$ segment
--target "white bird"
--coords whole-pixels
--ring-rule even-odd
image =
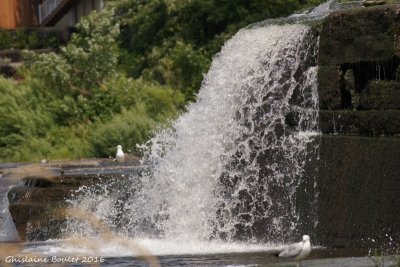
[[[295,259],[296,261],[296,266],[299,267],[301,266],[301,260],[308,256],[309,255],[311,251],[310,238],[308,235],[303,235],[302,240],[301,242],[296,243],[292,244],[279,253],[279,257]]]
[[[125,161],[125,156],[121,145],[119,145],[115,148],[117,148],[117,152],[116,155],[115,160],[121,163]]]

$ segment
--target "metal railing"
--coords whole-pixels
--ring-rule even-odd
[[[42,23],[47,17],[51,15],[53,11],[57,9],[58,6],[65,0],[47,0],[40,4],[39,7],[39,23],[42,24]]]

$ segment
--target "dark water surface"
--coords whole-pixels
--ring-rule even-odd
[[[145,260],[134,257],[107,257],[63,255],[51,256],[51,248],[51,244],[46,243],[47,256],[40,256],[40,251],[43,243],[5,244],[0,244],[0,266],[105,266],[152,266]],[[165,255],[155,257],[159,264],[158,266],[166,266],[170,267],[175,266],[238,266],[252,266],[269,267],[276,266],[283,267],[296,266],[295,262],[278,258],[275,251],[262,251],[260,252],[226,253],[208,254]],[[359,250],[332,249],[314,248],[308,259],[302,262],[302,267],[321,266],[335,267],[342,266],[370,267],[377,266],[397,266],[393,257],[367,257],[368,252]],[[36,261],[32,263],[17,263],[25,260]],[[379,265],[382,261],[384,265]],[[45,258],[47,262],[44,264]]]

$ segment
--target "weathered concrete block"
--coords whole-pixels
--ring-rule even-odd
[[[360,104],[359,108],[363,110],[381,109],[384,110],[396,110],[400,109],[400,82],[396,81],[371,81],[363,92],[361,92],[360,99]]]
[[[320,106],[321,109],[329,109],[327,110],[336,109],[341,109],[341,94],[340,90],[341,84],[341,71],[339,66],[333,65],[331,66],[319,66],[318,73],[318,86]]]
[[[324,21],[321,32],[320,43],[319,65],[338,65],[346,63],[353,63],[363,61],[390,60],[395,54],[396,41],[395,35],[397,31],[396,26],[397,13],[400,8],[400,5],[392,5],[376,6],[368,8],[362,8],[335,12],[328,16]]]
[[[369,248],[389,246],[389,237],[393,239],[392,243],[400,242],[400,208],[398,204],[400,197],[400,161],[400,139],[394,138],[375,138],[340,136],[321,136],[320,159],[318,181],[318,224],[314,232],[317,243],[334,247],[353,247],[358,248],[365,247]],[[369,238],[377,240],[373,244]]]
[[[323,134],[340,134],[349,135],[372,136],[391,136],[400,134],[400,110],[384,111],[372,110],[374,111],[354,111],[350,110],[330,111],[320,110],[320,128]]]

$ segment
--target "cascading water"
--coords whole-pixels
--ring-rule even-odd
[[[0,186],[0,242],[5,242],[18,241],[19,239],[18,233],[15,226],[8,208],[9,207],[9,203],[7,195],[10,187],[11,186],[10,182],[5,180],[4,176],[0,175],[0,180],[2,183]]]
[[[295,228],[299,216],[296,211],[295,200],[296,191],[304,175],[307,155],[309,151],[307,147],[318,133],[318,99],[316,77],[317,72],[314,49],[316,41],[307,27],[298,25],[275,27],[271,26],[267,28],[269,37],[276,36],[279,41],[274,41],[273,45],[263,57],[268,61],[260,60],[258,70],[252,75],[248,75],[243,87],[246,92],[242,92],[236,112],[236,122],[238,122],[238,138],[234,140],[235,147],[230,154],[230,162],[224,172],[221,180],[222,184],[221,191],[224,197],[219,212],[219,233],[231,239],[257,240],[262,239],[283,240],[290,235]]]
[[[317,156],[315,137],[318,133],[317,56],[317,36],[310,27],[299,24],[277,26],[270,23],[260,23],[241,30],[225,44],[220,53],[216,55],[199,93],[197,102],[188,106],[188,111],[173,123],[171,128],[161,131],[144,146],[145,154],[143,162],[147,167],[141,175],[89,188],[83,188],[85,196],[71,201],[72,205],[88,210],[108,224],[115,233],[136,238],[148,238],[185,241],[204,241],[209,240],[262,242],[274,240],[282,241],[290,238],[296,229],[300,214],[296,206],[296,193],[303,178],[308,161]],[[71,219],[65,231],[67,235],[92,232],[91,227]],[[326,10],[321,8],[311,14],[311,18],[322,17],[318,10]],[[330,1],[325,5],[329,6],[337,1]],[[307,179],[313,181],[312,173]]]

